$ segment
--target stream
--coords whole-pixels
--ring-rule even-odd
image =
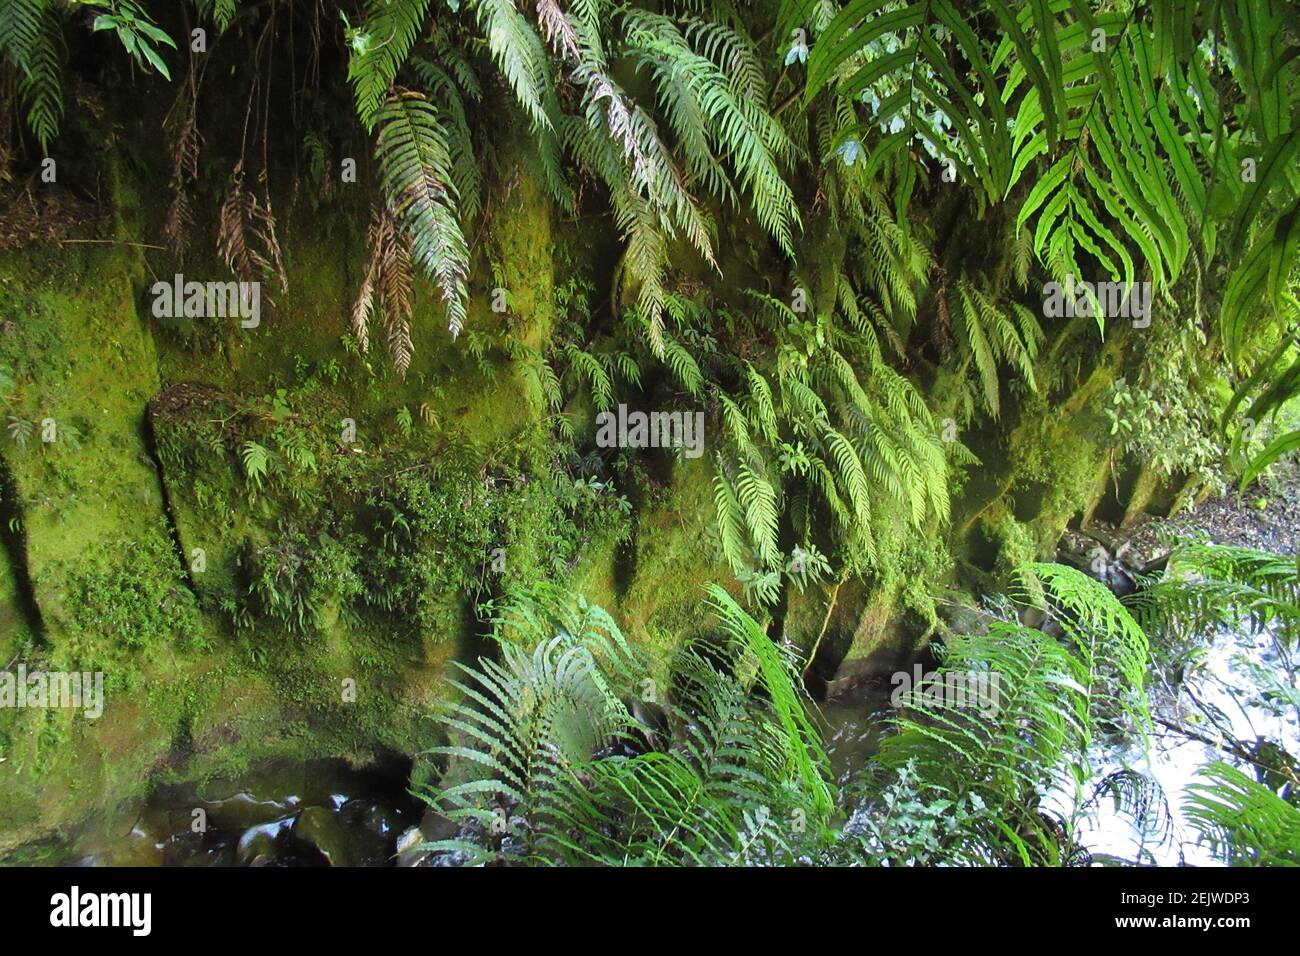
[[[1250,768],[1203,742],[1176,735],[1157,722],[1146,753],[1140,743],[1098,744],[1090,755],[1095,781],[1124,766],[1149,774],[1160,784],[1169,814],[1151,830],[1136,825],[1132,817],[1116,809],[1114,799],[1103,799],[1079,822],[1078,837],[1097,856],[1105,855],[1160,865],[1221,866],[1188,823],[1182,805],[1186,786],[1195,781],[1201,768],[1217,759],[1249,772]],[[1216,636],[1198,667],[1190,668],[1177,700],[1163,689],[1154,694],[1153,716],[1166,718],[1207,738],[1216,737],[1213,725],[1195,723],[1195,712],[1184,704],[1189,694],[1201,701],[1232,736],[1244,742],[1271,740],[1290,753],[1300,753],[1300,718],[1295,707],[1262,698],[1249,673],[1252,666],[1283,672],[1273,636],[1268,632],[1222,631]],[[1061,794],[1055,794],[1057,806],[1061,806]]]
[[[1183,793],[1205,765],[1224,756],[1211,745],[1173,734],[1157,723],[1145,748],[1140,740],[1098,740],[1087,757],[1093,774],[1083,793],[1087,810],[1077,818],[1077,837],[1099,863],[1130,861],[1163,866],[1222,866],[1189,825],[1183,809]],[[1224,630],[1217,635],[1196,668],[1189,667],[1180,696],[1164,687],[1154,695],[1152,714],[1196,729],[1202,736],[1213,738],[1213,727],[1196,725],[1194,715],[1177,701],[1189,693],[1218,714],[1220,722],[1235,738],[1248,742],[1261,738],[1274,741],[1291,753],[1300,752],[1300,718],[1295,707],[1260,699],[1249,669],[1260,666],[1282,672],[1272,634]],[[890,688],[884,680],[860,684],[841,697],[820,703],[823,731],[837,789],[843,795],[849,782],[867,767],[896,712],[889,704]],[[1163,808],[1157,807],[1155,826],[1143,826],[1107,796],[1088,802],[1091,789],[1108,775],[1125,767],[1153,777],[1163,793]],[[1067,816],[1075,804],[1073,791],[1062,790],[1047,794],[1043,807]]]
[[[402,765],[354,769],[342,761],[326,760],[309,762],[275,761],[258,765],[233,778],[186,785],[166,785],[156,788],[148,799],[123,807],[108,820],[89,826],[71,841],[73,849],[60,863],[87,866],[380,866],[392,863],[400,836],[420,821],[423,806],[406,792],[406,772]]]
[[[280,762],[261,764],[233,778],[196,784],[158,786],[148,799],[133,803],[75,835],[61,863],[77,865],[188,866],[380,866],[411,862],[409,848],[419,841],[424,805],[407,793],[405,764],[354,770],[342,761]],[[1145,750],[1141,741],[1098,741],[1089,756],[1094,782],[1125,766],[1151,775],[1161,785],[1167,807],[1154,831],[1142,828],[1109,797],[1093,801],[1078,821],[1077,835],[1099,863],[1122,860],[1161,865],[1217,865],[1208,848],[1199,844],[1182,811],[1182,793],[1200,769],[1218,755],[1210,745],[1173,735],[1158,724]],[[1224,631],[1207,650],[1198,667],[1189,667],[1185,684],[1177,696],[1166,688],[1154,694],[1153,713],[1188,725],[1194,718],[1177,704],[1189,692],[1219,715],[1217,719],[1239,739],[1270,738],[1291,752],[1300,752],[1300,723],[1296,708],[1259,699],[1248,674],[1250,666],[1280,667],[1271,635]],[[816,706],[842,811],[852,813],[851,782],[867,768],[894,715],[887,680],[870,680]],[[1048,793],[1043,806],[1065,814],[1075,803],[1073,792]],[[1212,738],[1214,729],[1200,725],[1199,733]]]

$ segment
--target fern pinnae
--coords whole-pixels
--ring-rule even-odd
[[[443,300],[453,338],[460,332],[466,317],[466,279],[469,269],[469,252],[458,218],[451,157],[437,111],[422,93],[398,89],[374,116],[378,132],[375,148],[380,167],[380,181],[397,218],[408,238],[412,259],[435,284]]]
[[[369,131],[380,121],[378,115],[389,95],[392,85],[415,43],[427,15],[430,0],[365,0],[365,21],[350,35],[351,53],[348,66],[348,76],[355,89],[358,114]]]

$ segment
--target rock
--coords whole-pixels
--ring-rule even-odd
[[[427,841],[420,827],[412,826],[402,833],[399,837],[396,844],[396,865],[400,867],[409,867],[423,865],[431,855],[429,851],[418,851],[414,848]]]
[[[940,614],[951,631],[956,634],[967,635],[979,635],[988,634],[989,626],[997,619],[994,615],[983,609],[965,604],[947,603],[940,606]]]
[[[891,647],[880,647],[866,657],[846,659],[842,662],[831,680],[826,682],[825,699],[830,700],[838,699],[853,691],[865,691],[865,685],[873,682],[888,681],[895,672],[907,668],[910,664],[910,658]]]
[[[293,826],[293,834],[295,838],[315,848],[331,866],[347,866],[352,864],[352,857],[346,833],[333,813],[324,807],[313,806],[302,811]]]
[[[424,835],[418,826],[412,826],[402,833],[399,837],[396,843],[396,850],[399,855],[414,849],[414,847],[425,841]]]
[[[255,858],[262,855],[275,855],[280,834],[290,824],[290,820],[286,818],[250,828],[242,834],[236,848],[235,858],[237,865],[244,866],[250,865]]]
[[[459,826],[440,813],[430,808],[425,811],[419,827],[428,842],[453,839],[459,831]]]

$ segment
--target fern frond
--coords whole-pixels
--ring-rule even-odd
[[[459,334],[466,317],[466,279],[469,269],[469,250],[458,219],[452,160],[438,112],[423,95],[412,91],[397,91],[374,116],[374,123],[378,128],[376,148],[381,183],[396,218],[409,240],[411,256],[422,272],[434,282],[445,305],[449,329],[453,338]]]
[[[1188,820],[1198,828],[1217,856],[1230,865],[1277,866],[1300,865],[1300,810],[1232,766],[1216,762],[1202,769],[1198,781],[1187,788],[1184,807]]]
[[[367,130],[372,130],[381,120],[379,114],[388,98],[395,79],[416,41],[427,15],[430,0],[364,0],[365,19],[359,27],[349,32],[350,57],[348,64],[348,78],[354,87],[358,114]]]

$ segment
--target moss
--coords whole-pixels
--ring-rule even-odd
[[[0,553],[0,660],[9,661],[19,654],[33,639],[20,586],[18,572],[7,555]]]
[[[290,291],[267,288],[262,325],[248,331],[229,321],[162,322],[150,315],[144,260],[132,246],[30,248],[0,258],[0,382],[10,381],[7,413],[30,427],[25,448],[10,440],[0,452],[14,492],[10,560],[0,562],[0,653],[66,666],[104,666],[112,696],[101,721],[44,710],[0,714],[0,856],[48,854],[47,836],[162,781],[206,780],[238,773],[268,758],[368,760],[388,750],[416,755],[438,738],[428,714],[450,693],[445,664],[478,652],[475,603],[544,579],[569,585],[612,612],[630,638],[648,648],[662,678],[681,643],[710,630],[701,587],[714,581],[739,591],[715,542],[712,462],[653,455],[597,461],[574,451],[590,446],[594,411],[580,394],[569,407],[575,442],[562,440],[531,371],[604,303],[636,291],[607,289],[619,252],[609,219],[564,222],[546,193],[521,124],[510,124],[496,150],[501,168],[489,241],[478,242],[466,330],[453,342],[435,291],[421,279],[415,288],[414,360],[403,378],[376,349],[363,355],[345,329],[363,258],[360,194],[314,208],[276,197]],[[867,576],[790,595],[785,635],[808,650],[821,637],[831,657],[910,652],[935,624],[934,592],[953,576],[952,556],[986,539],[997,574],[1050,546],[1061,526],[1093,497],[1106,452],[1086,409],[1118,364],[1111,361],[1061,401],[1024,397],[1004,418],[962,436],[986,463],[970,470],[951,527],[916,528],[882,508],[872,523],[877,553]],[[728,215],[719,249],[731,288],[777,288],[753,223]],[[797,278],[818,314],[831,312],[846,237],[816,222]],[[114,200],[112,236],[136,239],[161,218],[155,185],[110,163]],[[228,271],[205,242],[185,259],[188,277],[225,278]],[[956,390],[941,370],[931,385],[939,418],[955,416]],[[674,245],[674,270],[703,277],[708,267]],[[38,426],[53,417],[60,438],[43,444]],[[490,307],[497,286],[507,291],[507,312]]]
[[[28,427],[24,441],[4,441],[3,455],[21,511],[26,562],[46,623],[57,630],[69,615],[67,568],[92,564],[105,567],[120,559],[110,547],[122,537],[140,541],[152,534],[162,513],[162,493],[141,431],[145,404],[158,387],[153,345],[136,319],[132,287],[137,267],[133,255],[87,247],[93,251],[34,256],[24,262],[12,254],[0,258],[8,292],[0,319],[10,331],[0,337],[0,359],[14,383],[7,398],[13,435]]]
[[[703,633],[710,625],[702,603],[704,585],[714,582],[737,590],[710,527],[713,518],[712,471],[707,459],[679,459],[672,464],[666,483],[659,484],[642,474],[639,507],[634,516],[631,562],[635,570],[627,587],[620,590],[617,602],[606,607],[615,612],[626,634],[647,647],[661,671],[655,677],[665,677],[668,663],[682,641]]]

